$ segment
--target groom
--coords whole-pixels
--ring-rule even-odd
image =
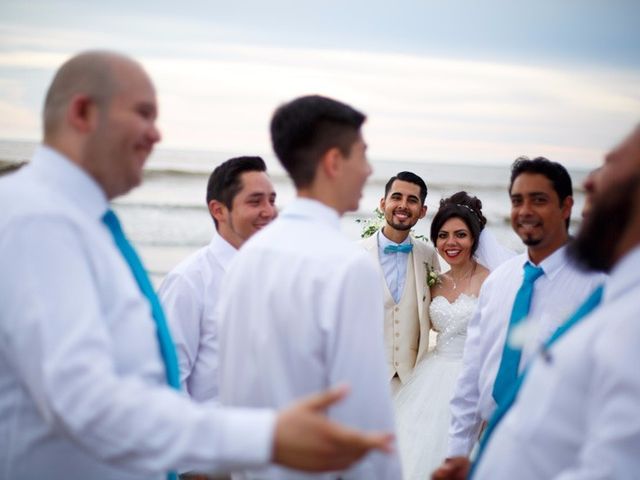
[[[372,255],[381,268],[384,278],[383,287],[384,309],[384,330],[385,346],[389,378],[394,392],[407,381],[415,365],[427,350],[429,342],[430,323],[428,310],[431,298],[427,278],[430,269],[440,270],[438,257],[434,248],[422,241],[417,241],[408,234],[418,221],[426,216],[427,208],[425,202],[428,188],[422,178],[412,172],[404,171],[390,178],[385,187],[385,195],[380,201],[379,209],[384,213],[384,225],[379,231],[361,242],[362,246]]]

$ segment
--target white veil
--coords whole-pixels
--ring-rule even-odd
[[[516,252],[513,251],[502,245],[491,231],[485,227],[481,232],[478,241],[478,247],[474,255],[477,261],[491,271],[492,271],[502,263],[516,255]]]

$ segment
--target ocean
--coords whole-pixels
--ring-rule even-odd
[[[128,194],[115,200],[114,206],[130,239],[136,246],[155,284],[159,285],[164,275],[185,257],[208,243],[214,233],[214,226],[206,207],[205,194],[209,174],[218,164],[238,153],[161,149],[154,150],[145,168],[143,185]],[[515,251],[523,251],[523,246],[511,229],[509,221],[510,204],[507,192],[511,159],[491,165],[469,165],[377,159],[371,160],[374,170],[365,187],[358,211],[346,214],[342,220],[343,232],[355,241],[359,238],[362,227],[356,220],[373,218],[375,209],[383,195],[384,186],[388,178],[400,171],[409,170],[421,176],[428,184],[427,217],[416,224],[415,233],[427,236],[431,218],[437,210],[440,199],[461,190],[465,190],[481,199],[488,226],[502,243]],[[276,205],[282,209],[294,196],[294,189],[286,174],[272,155],[264,155],[277,195]],[[36,147],[36,142],[0,140],[0,163],[27,161]],[[578,227],[584,198],[582,183],[589,170],[569,169],[574,185],[574,206],[571,225],[572,232]]]

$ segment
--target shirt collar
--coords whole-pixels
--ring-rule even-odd
[[[568,261],[566,254],[566,245],[563,246],[554,251],[553,253],[540,262],[537,266],[542,268],[545,276],[552,280],[554,277]],[[535,265],[531,260],[526,253],[527,262],[533,265]]]
[[[398,245],[411,244],[411,235],[408,235],[406,239],[402,242],[399,244],[387,238],[384,234],[381,227],[381,229],[379,229],[377,233],[378,237],[378,242],[379,246],[383,248],[387,246],[394,245]]]
[[[84,170],[57,151],[45,145],[39,145],[34,152],[30,166],[36,175],[40,176],[49,186],[68,199],[79,209],[92,218],[101,218],[109,207],[109,203],[104,192],[97,182]]]
[[[225,272],[226,272],[230,263],[237,253],[237,249],[228,242],[216,231],[209,245],[209,251],[213,253],[215,257]]]
[[[318,220],[328,224],[337,229],[340,229],[340,217],[337,211],[330,207],[314,199],[296,197],[282,212],[280,216],[284,218],[305,218]]]
[[[632,288],[637,287],[640,282],[640,246],[637,246],[623,257],[616,265],[611,272],[611,274],[605,284],[604,297],[605,302],[611,301]]]

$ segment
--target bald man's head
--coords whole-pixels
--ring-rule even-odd
[[[115,66],[124,63],[139,66],[135,61],[123,55],[106,51],[88,51],[77,55],[65,62],[56,73],[46,95],[43,114],[44,135],[46,139],[54,135],[64,118],[66,109],[74,96],[81,94],[90,97],[96,105],[103,107],[108,104],[111,98],[120,86],[115,70]]]
[[[46,97],[44,111],[44,143],[60,153],[84,170],[100,185],[109,199],[127,192],[141,182],[143,167],[154,146],[160,139],[160,133],[156,126],[157,108],[155,89],[151,80],[140,64],[125,56],[110,52],[94,51],[79,54],[63,64],[55,75]]]

